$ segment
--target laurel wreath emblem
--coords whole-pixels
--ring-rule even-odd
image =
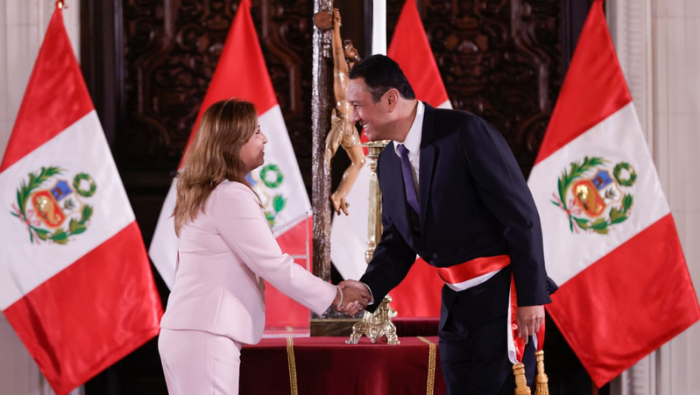
[[[93,213],[92,206],[84,204],[80,219],[71,218],[67,228],[59,228],[52,232],[34,225],[27,216],[26,209],[27,202],[32,192],[41,186],[47,180],[56,175],[61,175],[64,170],[54,166],[49,167],[42,167],[38,173],[28,173],[28,181],[23,181],[19,189],[17,189],[17,208],[16,212],[10,212],[13,216],[17,217],[27,225],[30,237],[30,242],[34,243],[35,239],[52,242],[63,245],[67,244],[70,236],[80,234],[87,230],[87,223],[90,219]],[[79,195],[85,197],[91,197],[96,191],[96,185],[90,176],[85,173],[80,173],[74,177],[73,186]],[[87,189],[82,189],[81,184],[85,180],[89,186]]]
[[[613,175],[618,183],[623,186],[630,187],[636,182],[637,175],[633,168],[629,164],[624,162],[620,162],[615,166],[613,171]],[[621,174],[622,170],[628,171],[629,175],[626,179],[621,178]]]
[[[86,173],[80,173],[75,176],[72,184],[77,194],[83,197],[91,197],[96,191],[96,185],[90,176]],[[87,190],[81,189],[81,181],[83,180],[87,181],[89,185],[89,189]]]
[[[270,164],[263,167],[260,172],[259,177],[265,186],[270,189],[275,189],[281,186],[284,179],[284,176],[278,165]],[[275,226],[277,215],[286,207],[286,199],[280,194],[276,194],[272,199],[271,210],[264,210],[265,216],[270,226]],[[275,175],[275,179],[271,181],[267,177],[274,172]]]
[[[594,220],[586,218],[578,217],[571,207],[566,203],[568,191],[573,182],[582,177],[590,170],[609,162],[600,157],[590,157],[585,156],[583,161],[571,162],[569,169],[565,169],[561,177],[558,178],[558,199],[550,201],[556,206],[559,207],[567,213],[569,221],[570,230],[573,232],[577,229],[594,232],[600,234],[608,234],[611,226],[625,221],[629,218],[630,210],[633,204],[633,196],[629,194],[624,194],[620,206],[611,208],[607,217],[601,217]],[[618,184],[627,187],[633,186],[636,181],[637,175],[630,163],[620,162],[614,167],[613,174]],[[627,177],[623,179],[622,174],[623,170],[627,172]],[[573,200],[569,203],[573,206]]]
[[[273,189],[279,187],[283,181],[284,177],[278,166],[274,164],[270,164],[263,167],[260,172],[260,177],[264,184],[269,188]],[[267,177],[269,172],[274,172],[276,175],[276,179],[273,181],[269,181]]]

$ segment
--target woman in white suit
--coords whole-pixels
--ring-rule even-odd
[[[202,117],[197,135],[186,157],[177,185],[177,201],[174,213],[175,230],[179,237],[179,261],[174,284],[161,325],[159,350],[169,393],[173,395],[218,394],[238,395],[240,351],[243,344],[254,344],[260,341],[264,326],[264,280],[268,281],[279,290],[320,315],[332,304],[349,314],[356,314],[371,298],[370,294],[353,288],[341,289],[315,276],[293,262],[291,257],[281,252],[262,210],[260,200],[245,180],[246,174],[264,163],[264,147],[268,140],[260,129],[254,105],[234,98],[212,104]]]

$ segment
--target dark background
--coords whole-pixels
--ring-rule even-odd
[[[171,180],[171,173],[176,170],[238,5],[238,0],[81,0],[81,55],[83,72],[147,246],[150,241]],[[417,0],[417,4],[430,43],[453,107],[473,112],[489,121],[505,136],[526,177],[530,172],[592,0]],[[307,191],[311,190],[311,115],[313,0],[252,0],[252,15],[269,72],[291,138]],[[167,394],[155,338],[86,384],[86,395]],[[552,323],[548,320],[546,353],[551,395],[591,394],[591,380]],[[371,32],[371,0],[337,0],[343,19],[342,37],[353,41],[361,54],[368,55]],[[404,0],[387,0],[388,44]],[[349,162],[341,149],[333,162],[335,184]],[[163,304],[167,301],[168,289],[153,269]]]

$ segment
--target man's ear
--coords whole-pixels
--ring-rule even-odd
[[[399,100],[400,96],[398,90],[395,88],[390,88],[384,95],[384,99],[388,101],[387,102],[389,112],[391,112],[397,107]]]

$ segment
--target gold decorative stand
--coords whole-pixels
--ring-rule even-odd
[[[396,316],[397,312],[388,305],[393,300],[388,294],[383,300],[380,305],[374,313],[365,312],[361,321],[353,325],[353,330],[349,340],[346,340],[346,344],[357,344],[361,336],[364,335],[370,339],[372,343],[383,336],[387,336],[387,344],[392,345],[398,345],[400,342],[396,333],[396,328],[391,319]]]
[[[361,336],[365,334],[374,344],[381,336],[386,336],[388,345],[396,345],[400,344],[392,318],[398,314],[389,304],[393,299],[387,294],[373,314],[365,311],[361,321],[353,325],[353,331],[347,344],[357,344]],[[366,262],[370,263],[382,232],[382,224],[381,219],[382,215],[381,196],[376,169],[378,156],[387,144],[387,141],[376,141],[365,144],[369,151],[367,156],[370,170],[370,191],[368,227],[368,248],[365,254]]]
[[[376,170],[378,158],[384,148],[388,143],[388,141],[375,141],[363,144],[368,150],[367,160],[370,171],[370,182],[368,218],[368,248],[365,254],[366,262],[369,263],[373,256],[376,247],[381,237],[382,229],[382,224],[381,220],[382,216],[381,196],[381,191],[379,187]]]

